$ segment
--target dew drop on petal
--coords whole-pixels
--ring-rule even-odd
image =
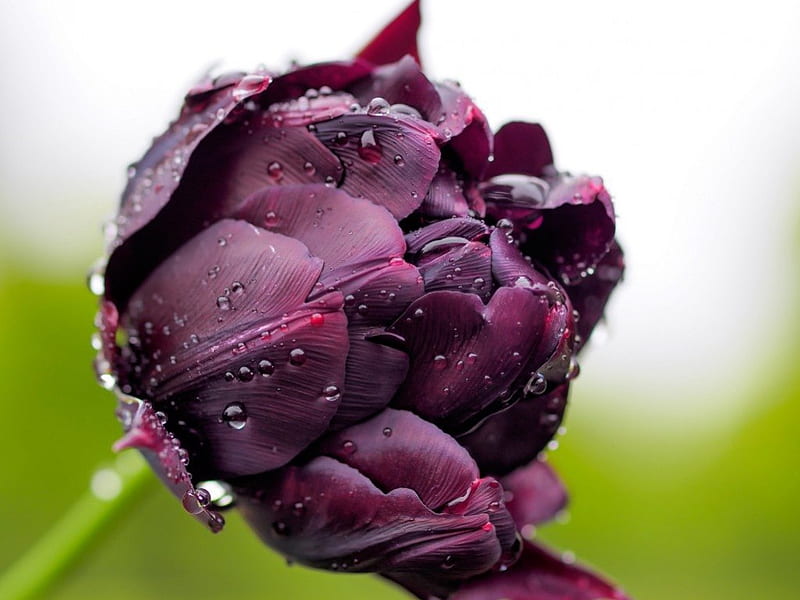
[[[291,350],[289,354],[291,364],[297,366],[303,365],[306,362],[307,358],[305,351],[299,348],[294,348],[296,349]]]
[[[227,405],[224,409],[221,416],[221,421],[225,423],[230,427],[237,430],[241,430],[246,426],[247,420],[247,415],[244,405],[240,402],[234,402]]]

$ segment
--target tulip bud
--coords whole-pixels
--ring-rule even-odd
[[[287,72],[232,73],[201,81],[187,95],[179,116],[132,169],[111,233],[101,295],[99,377],[117,393],[125,434],[115,448],[137,447],[188,512],[218,532],[224,524],[220,511],[235,505],[263,541],[293,561],[324,569],[377,572],[422,597],[482,598],[496,588],[506,597],[623,598],[612,587],[523,540],[520,530],[552,517],[567,499],[561,485],[539,455],[561,422],[579,348],[586,342],[623,270],[611,198],[598,177],[564,175],[555,168],[548,141],[540,125],[513,122],[492,133],[482,112],[456,83],[430,81],[421,70],[415,42],[420,8],[416,1],[354,59],[295,68]]]

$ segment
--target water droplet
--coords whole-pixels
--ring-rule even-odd
[[[219,238],[217,241],[218,245],[222,247],[226,246],[227,244],[227,240],[224,238]]]
[[[319,313],[313,313],[310,317],[310,321],[311,325],[316,326],[322,326],[325,322],[325,318],[323,314]]]
[[[290,535],[290,531],[288,525],[283,521],[277,521],[272,524],[272,528],[275,534],[282,536],[286,536]]]
[[[233,89],[231,93],[233,97],[236,101],[240,101],[244,98],[260,92],[266,89],[270,82],[270,78],[264,75],[251,74],[243,77]]]
[[[390,110],[390,105],[384,98],[380,97],[374,97],[368,104],[366,108],[367,114],[372,115],[384,115],[389,114]]]
[[[382,150],[375,137],[374,131],[372,129],[368,129],[362,133],[358,149],[358,153],[361,158],[367,162],[373,164],[377,164],[382,159]]]
[[[268,164],[267,168],[267,172],[268,176],[277,181],[283,178],[283,169],[281,164],[277,161],[273,161]]]
[[[433,360],[434,369],[439,371],[444,370],[448,366],[448,362],[447,358],[443,355],[436,355]]]
[[[580,373],[580,367],[576,358],[574,355],[570,358],[568,370],[566,375],[566,379],[569,380],[575,379]]]
[[[220,310],[227,311],[231,309],[231,304],[230,299],[226,296],[219,296],[216,301],[216,305]]]
[[[218,108],[215,114],[217,120],[222,121],[225,117],[225,110],[222,108]]]
[[[312,163],[308,161],[306,161],[303,166],[303,169],[304,173],[310,176],[314,175],[316,171],[316,169]]]
[[[162,426],[166,425],[167,421],[167,417],[166,414],[160,411],[155,411],[154,415],[158,421]]]
[[[190,489],[183,494],[182,503],[184,510],[191,514],[199,514],[204,511],[204,506],[201,502],[201,500],[198,495],[199,490],[194,490]],[[203,490],[207,496],[209,492]]]
[[[357,450],[357,446],[354,442],[350,440],[345,440],[342,445],[342,449],[345,454],[353,454]]]
[[[424,315],[424,311],[422,308],[418,308],[414,311],[413,316],[418,319],[423,317]]]
[[[137,169],[135,165],[130,165],[127,170],[127,175],[128,179],[132,179],[136,176],[137,172]]]
[[[496,228],[503,230],[509,230],[513,229],[513,222],[508,219],[504,218],[499,220],[496,224]]]
[[[214,265],[208,270],[207,275],[209,279],[215,279],[219,273],[220,272],[220,268],[218,265]]]
[[[230,289],[231,293],[237,295],[241,295],[244,291],[245,287],[242,283],[238,281],[234,281],[231,285]]]
[[[323,395],[324,399],[330,402],[334,402],[338,401],[341,397],[341,393],[339,387],[335,385],[328,385],[323,390]]]
[[[368,307],[367,305],[362,303],[357,306],[357,312],[361,315],[365,315],[368,311]]]
[[[541,395],[547,390],[547,381],[543,374],[536,372],[533,375],[526,384],[523,391],[528,395]]]
[[[474,288],[479,290],[484,288],[485,286],[485,281],[482,277],[478,277],[473,280],[473,286]]]
[[[225,381],[231,382],[235,380],[235,376],[232,371],[227,371],[224,373],[224,377]]]
[[[393,432],[393,431],[391,427],[384,427],[382,431],[383,435],[388,438],[389,436],[390,438]]]
[[[401,167],[405,165],[405,161],[401,155],[398,154],[393,157],[393,161],[395,165]]]
[[[230,427],[237,430],[241,430],[246,426],[247,420],[247,415],[244,405],[240,402],[234,402],[227,405],[223,411],[221,417],[221,421],[225,423]]]
[[[297,500],[292,506],[292,513],[297,517],[301,517],[305,514],[306,508],[303,502]]]
[[[444,570],[448,570],[452,569],[455,565],[456,564],[454,559],[452,555],[447,555],[441,564],[441,568]]]
[[[246,366],[239,367],[238,374],[239,380],[244,382],[251,381],[254,376],[253,370]]]
[[[291,350],[289,354],[291,364],[297,366],[303,365],[307,359],[305,351],[299,348],[294,348],[296,349]]]
[[[262,359],[257,366],[258,371],[261,375],[266,377],[272,375],[274,371],[274,366],[272,362],[266,359]]]
[[[343,146],[347,144],[347,135],[344,131],[340,131],[336,133],[336,134],[333,140],[335,144],[339,146]]]
[[[91,293],[97,296],[102,296],[105,291],[103,267],[104,261],[98,261],[87,276],[87,286]]]

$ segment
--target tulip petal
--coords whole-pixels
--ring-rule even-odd
[[[550,174],[554,162],[551,147],[546,133],[542,126],[536,123],[531,123],[515,121],[507,123],[500,128],[494,135],[493,161],[489,164],[486,173],[487,178],[508,173],[529,175],[540,178]]]
[[[419,207],[438,168],[440,153],[435,143],[433,129],[422,121],[403,115],[394,115],[354,113],[316,124],[316,135],[341,161],[344,166],[344,179],[339,187],[354,197],[363,197],[389,210],[399,221]]]
[[[407,411],[387,409],[371,419],[343,430],[325,438],[321,445],[321,453],[330,456],[355,468],[383,491],[404,487],[415,491],[423,503],[433,510],[447,509],[446,504],[468,493],[471,485],[478,477],[477,467],[467,451],[452,438],[434,425]]]
[[[337,412],[332,421],[329,428],[334,431],[358,422],[381,411],[388,405],[405,378],[408,370],[409,360],[406,353],[368,338],[376,329],[371,325],[352,324],[348,326],[349,344],[349,351],[347,356],[344,392]]]
[[[602,317],[607,302],[613,290],[622,279],[624,271],[624,256],[621,248],[615,240],[609,251],[598,263],[593,272],[573,285],[567,286],[568,293],[579,316],[577,324],[577,331],[581,341],[579,347],[583,347],[588,340],[595,326]]]
[[[599,177],[582,176],[573,178],[561,178],[548,195],[542,210],[543,221],[540,227],[527,233],[527,239],[521,243],[525,253],[545,264],[566,283],[574,283],[587,276],[589,270],[593,268],[608,251],[614,238],[615,228],[615,217],[611,198]]]
[[[342,176],[341,162],[304,127],[279,127],[281,113],[254,113],[248,117],[220,125],[184,160],[189,162],[179,184],[161,213],[112,254],[106,273],[108,296],[119,305],[124,305],[129,295],[158,263],[211,222],[223,217],[242,199],[266,186],[313,183],[338,182]],[[326,103],[315,113],[311,104],[309,119],[326,117],[330,108]]]
[[[151,147],[138,163],[131,168],[131,177],[123,194],[119,213],[116,220],[117,235],[111,246],[117,247],[154,218],[169,200],[187,166],[188,159],[200,142],[229,116],[232,111],[252,96],[265,91],[272,78],[265,73],[242,77],[229,77],[215,85],[204,87],[196,93],[188,95],[179,115],[164,134],[155,139]]]
[[[260,104],[265,107],[275,102],[281,102],[302,96],[310,89],[315,90],[326,87],[336,91],[346,89],[353,83],[369,75],[373,67],[368,62],[358,59],[348,61],[326,62],[298,68],[276,77],[268,90],[260,99]]]
[[[440,167],[419,210],[420,213],[426,217],[431,218],[466,217],[469,212],[469,206],[463,192],[463,185],[458,179],[454,171],[445,167]]]
[[[481,180],[487,167],[493,144],[493,136],[486,117],[468,95],[456,84],[444,82],[434,84],[442,100],[442,114],[435,122],[447,146],[455,155],[468,175],[477,180]]]
[[[129,352],[138,365],[124,383],[137,395],[153,399],[154,405],[170,417],[171,429],[193,455],[193,474],[206,470],[213,476],[248,474],[283,465],[323,432],[338,408],[338,398],[326,397],[325,390],[344,386],[344,367],[347,350],[347,323],[339,293],[309,304],[304,302],[321,272],[321,261],[309,256],[307,248],[298,241],[259,229],[243,221],[222,220],[199,234],[158,267],[134,295],[122,320],[130,334]]]
[[[395,62],[376,68],[368,77],[351,88],[352,93],[358,97],[362,105],[367,105],[373,98],[382,98],[392,105],[402,105],[409,106],[417,110],[427,121],[435,123],[442,110],[441,99],[433,83],[424,75],[416,61],[411,56],[407,55]]]
[[[567,492],[563,484],[551,466],[546,462],[537,459],[532,461],[528,465],[520,467],[502,478],[502,484],[506,492],[505,504],[517,527],[521,530],[526,526],[530,525],[534,526],[551,520],[566,507],[568,500]]]
[[[411,254],[418,254],[424,250],[428,244],[435,243],[442,239],[455,237],[473,241],[483,240],[489,236],[489,229],[482,221],[471,218],[452,218],[436,222],[406,234],[407,252]]]
[[[443,579],[459,579],[485,572],[499,559],[500,551],[494,528],[486,514],[454,515],[435,513],[425,506],[415,492],[405,487],[383,492],[356,469],[327,456],[320,456],[301,466],[288,466],[278,471],[241,481],[237,485],[238,506],[245,519],[266,543],[291,559],[310,566],[328,569],[354,571],[408,572],[423,571],[440,574]]]
[[[417,33],[421,23],[420,0],[413,0],[398,16],[381,30],[358,54],[358,58],[368,61],[374,64],[379,65],[395,62],[405,55],[411,55],[419,64],[420,60],[417,44]]]
[[[568,384],[563,384],[542,395],[530,394],[506,410],[490,417],[477,429],[459,438],[459,443],[466,447],[478,465],[481,473],[497,476],[505,475],[522,464],[527,464],[539,454],[556,432],[560,424],[567,402]]]
[[[628,600],[627,596],[618,588],[608,583],[589,570],[565,561],[531,542],[525,542],[520,560],[507,571],[503,573],[490,573],[474,579],[467,583],[447,600]]]
[[[474,424],[471,420],[489,410],[494,413],[501,408],[504,400],[512,399],[514,390],[509,388],[522,374],[531,359],[545,361],[540,343],[551,308],[546,298],[521,287],[505,287],[497,290],[486,307],[476,295],[445,291],[429,293],[413,303],[389,330],[401,336],[406,342],[411,359],[409,374],[392,405],[409,409],[449,431],[457,431]]]
[[[417,264],[418,268],[424,279],[426,292],[441,290],[459,291],[476,294],[486,303],[492,295],[492,252],[488,246],[479,242],[454,242],[459,238],[450,238],[455,241],[450,245],[443,245],[422,255]]]
[[[364,199],[353,197],[341,190],[320,185],[266,187],[244,199],[232,212],[231,216],[243,219],[271,231],[301,241],[313,255],[324,260],[325,267],[322,276],[327,285],[332,281],[350,274],[355,269],[359,271],[376,260],[386,263],[393,258],[401,258],[405,250],[404,237],[394,218],[387,210]]]
[[[193,485],[191,476],[186,468],[188,455],[174,436],[162,425],[162,420],[149,403],[120,400],[117,413],[125,428],[125,435],[114,446],[115,452],[128,448],[137,448],[148,462],[153,470],[175,496],[181,500],[185,510],[215,533],[222,529],[225,522],[223,517],[210,505],[206,490],[200,490]]]

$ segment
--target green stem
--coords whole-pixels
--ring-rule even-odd
[[[0,598],[7,600],[27,600],[41,597],[85,555],[114,521],[121,517],[140,495],[150,481],[154,480],[146,462],[137,453],[127,452],[119,455],[113,466],[99,469],[92,478],[90,488],[46,534],[0,577]]]

